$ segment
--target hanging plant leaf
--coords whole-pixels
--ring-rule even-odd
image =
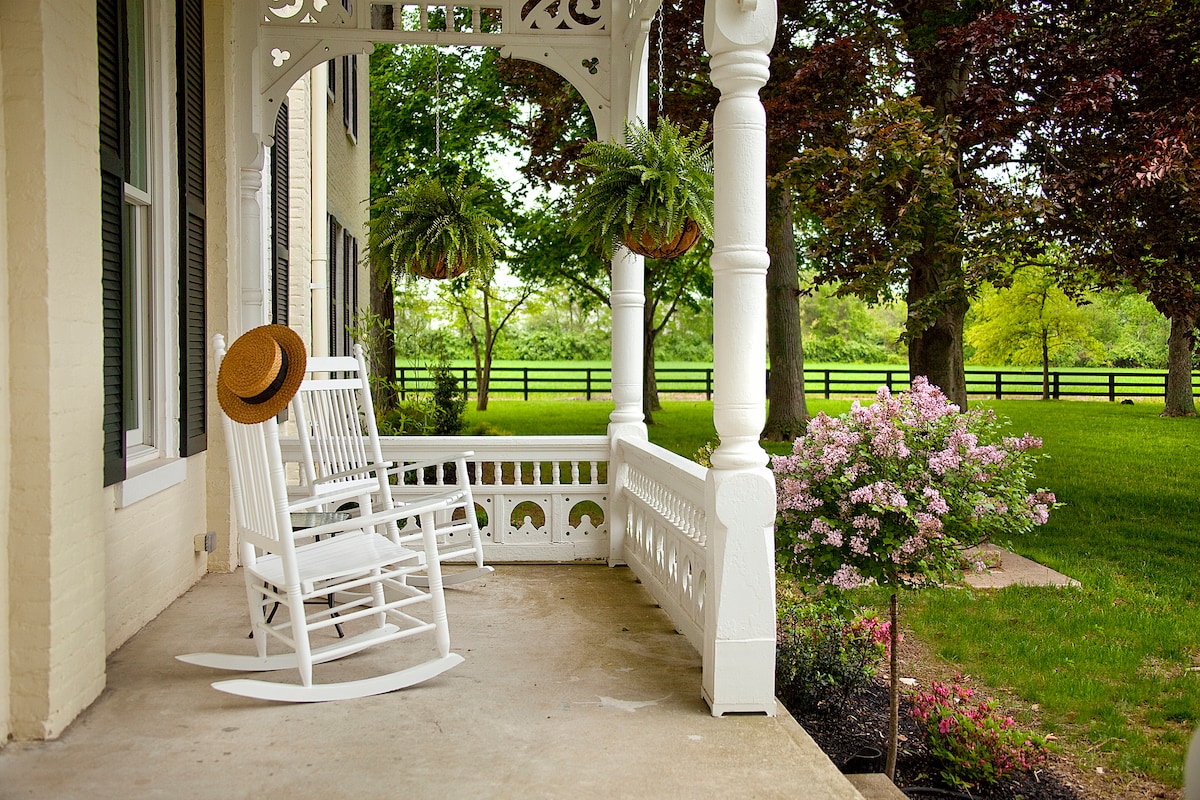
[[[484,185],[466,182],[465,173],[460,172],[455,178],[445,180],[432,176],[421,176],[403,185],[374,203],[369,240],[372,251],[385,256],[392,272],[398,276],[410,276],[438,279],[454,278],[470,272],[485,278],[490,277],[495,261],[503,256],[504,248],[494,232],[501,225],[486,207]]]
[[[713,227],[713,191],[711,143],[704,140],[707,128],[688,134],[663,117],[653,132],[640,123],[625,123],[625,143],[589,141],[577,163],[595,176],[578,194],[573,205],[571,232],[610,258],[615,245],[623,244],[633,251],[652,258],[669,258],[681,255]]]

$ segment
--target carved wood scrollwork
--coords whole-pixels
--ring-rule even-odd
[[[521,9],[521,24],[527,30],[550,31],[564,31],[575,30],[593,32],[607,30],[610,7],[608,0],[528,0]]]

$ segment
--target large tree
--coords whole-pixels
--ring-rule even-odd
[[[1131,285],[1143,293],[1171,323],[1164,416],[1196,414],[1191,377],[1200,304],[1200,3],[1150,0],[1133,4],[1109,0],[1084,3],[1054,0],[1038,4],[1038,22],[1025,32],[1025,49],[1040,54],[1014,88],[1038,99],[1047,110],[1040,124],[1030,128],[1027,158],[1037,165],[1052,208],[1046,219],[1048,230],[1071,248],[1075,264],[1074,280],[1101,286]]]
[[[810,57],[817,70],[813,103],[818,106],[828,91],[838,88],[845,112],[813,120],[825,133],[803,149],[791,172],[806,219],[812,258],[820,282],[840,283],[841,289],[874,301],[904,297],[908,310],[907,337],[910,374],[926,376],[962,407],[966,402],[962,330],[971,295],[1011,252],[1026,250],[1027,219],[1033,207],[1024,191],[1001,172],[1012,156],[1025,110],[1016,97],[997,91],[997,77],[1013,65],[1008,44],[1021,19],[998,0],[848,0],[819,4],[821,23],[810,28]]]

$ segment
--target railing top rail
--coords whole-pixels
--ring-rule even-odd
[[[696,504],[703,504],[705,496],[705,487],[707,476],[707,468],[651,442],[636,439],[622,438],[616,443],[621,458],[629,464],[651,475],[665,485],[669,486],[685,499]]]

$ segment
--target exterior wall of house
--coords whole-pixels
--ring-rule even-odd
[[[209,370],[208,452],[183,460],[183,477],[141,499],[124,484],[104,488],[102,445],[102,328],[96,0],[0,0],[0,309],[0,483],[6,493],[0,505],[0,713],[0,740],[54,738],[105,688],[105,657],[190,587],[209,568],[229,568],[232,558],[210,564],[194,551],[193,536],[215,529],[229,541],[229,502],[224,450],[215,395],[215,370]],[[235,26],[232,3],[210,0],[205,5],[208,131],[207,194],[208,330],[225,331],[237,306],[238,221],[239,171],[231,114],[235,84],[228,44]],[[171,223],[160,250],[177,257],[177,223]],[[174,90],[165,105],[155,107],[169,128],[174,126]]]
[[[9,501],[6,488],[11,485],[11,443],[9,372],[9,349],[7,332],[9,328],[8,256],[7,245],[9,238],[7,228],[7,155],[5,121],[6,102],[4,60],[4,25],[0,23],[0,335],[0,363],[0,492],[5,492],[0,498],[0,570],[7,576],[10,528]],[[8,657],[0,660],[0,742],[7,741],[10,731],[10,699],[11,679]],[[10,648],[9,611],[10,607],[8,591],[0,591],[0,653],[8,654]],[[5,14],[0,10],[0,20]],[[6,577],[4,585],[10,583]]]
[[[3,39],[8,255],[8,320],[9,450],[20,457],[20,469],[10,473],[7,563],[10,624],[10,732],[20,738],[55,737],[103,689],[106,650],[103,596],[105,564],[101,418],[101,327],[98,122],[95,4],[86,0],[45,0],[39,3],[7,2],[0,6]]]
[[[344,123],[342,107],[343,101],[341,71],[343,67],[343,59],[337,59],[338,78],[335,101],[328,103],[328,211],[357,239],[359,247],[358,282],[358,295],[354,304],[358,309],[369,305],[368,272],[363,265],[366,248],[368,210],[370,158],[368,113],[369,101],[369,79],[368,56],[352,56],[357,62],[358,123],[356,137],[352,137]]]

